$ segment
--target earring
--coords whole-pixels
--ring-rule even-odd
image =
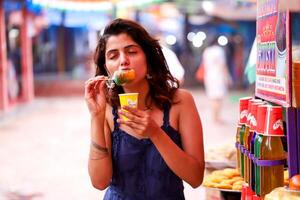
[[[154,78],[149,74],[147,72],[146,76],[146,80],[147,78],[148,80]]]

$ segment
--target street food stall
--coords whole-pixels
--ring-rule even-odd
[[[300,177],[300,83],[300,68],[299,39],[296,33],[300,30],[298,25],[293,21],[299,19],[298,13],[300,5],[299,1],[291,2],[292,10],[287,6],[289,3],[277,0],[257,0],[257,6],[256,55],[255,92],[254,96],[240,98],[239,120],[237,124],[236,145],[236,166],[232,169],[215,170],[209,175],[205,177],[204,186],[215,188],[221,191],[226,191],[231,193],[240,191],[240,196],[236,195],[235,198],[231,198],[223,197],[226,199],[296,199],[300,199],[300,185],[298,184]]]

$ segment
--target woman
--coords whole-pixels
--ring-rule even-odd
[[[200,119],[193,99],[190,93],[178,88],[178,81],[171,75],[158,42],[149,35],[143,27],[133,21],[121,19],[116,19],[107,26],[98,43],[95,54],[95,60],[97,67],[96,76],[86,81],[85,90],[85,98],[91,117],[91,142],[89,164],[89,172],[92,183],[95,188],[103,190],[109,186],[104,198],[106,200],[135,200],[144,199],[177,200],[184,199],[182,179],[193,187],[197,187],[202,183],[204,170],[204,158],[202,128]],[[112,89],[107,88],[104,78],[119,69],[134,69],[136,74],[134,81],[121,86],[117,86]],[[118,93],[129,93],[131,92],[139,93],[138,108],[122,107],[121,111],[118,97]],[[126,116],[129,120],[124,122],[120,116]]]
[[[227,68],[226,59],[226,53],[224,49],[220,45],[219,47],[217,36],[212,40],[211,46],[206,47],[203,53],[204,81],[205,90],[206,94],[210,100],[213,123],[220,124],[224,123],[221,117],[222,104],[225,97],[228,91],[228,89],[232,82],[229,72]]]

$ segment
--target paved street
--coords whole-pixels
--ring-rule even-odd
[[[104,193],[93,188],[89,180],[87,169],[87,165],[89,145],[89,115],[87,111],[83,97],[70,97],[66,98],[58,97],[53,98],[37,98],[31,103],[13,110],[6,116],[0,116],[0,200],[92,200],[101,199]],[[245,94],[235,92],[230,94],[225,100],[222,116],[226,123],[219,125],[215,125],[210,121],[210,117],[208,100],[201,89],[192,89],[203,124],[205,147],[206,149],[214,147],[228,142],[234,144],[234,140],[238,111],[237,98]],[[186,200],[204,199],[204,189],[201,187],[193,189],[186,185],[185,190]]]

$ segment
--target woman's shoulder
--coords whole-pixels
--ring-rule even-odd
[[[190,91],[183,89],[178,89],[175,94],[174,100],[174,104],[172,106],[171,114],[173,113],[174,118],[177,124],[177,127],[180,127],[180,124],[185,121],[182,120],[182,119],[194,112],[196,109],[194,99]]]
[[[191,92],[185,89],[177,89],[177,90],[174,97],[175,102],[184,103],[189,102],[193,100],[193,96],[192,96]]]
[[[185,89],[178,89],[175,94],[174,97],[174,99],[172,107],[176,108],[176,110],[180,110],[188,108],[192,105],[194,104],[194,99],[190,91],[189,91]]]

